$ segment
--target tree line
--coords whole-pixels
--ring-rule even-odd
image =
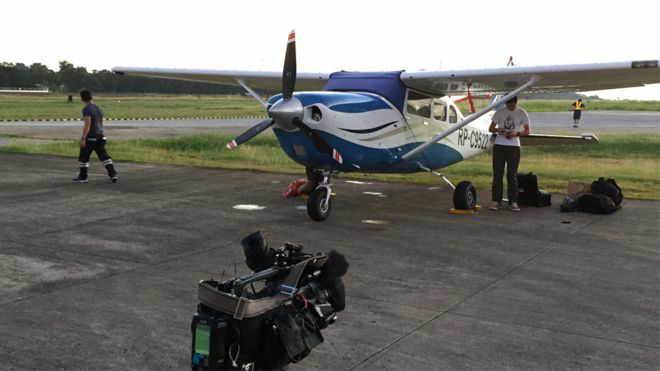
[[[175,80],[143,78],[119,75],[107,70],[88,72],[85,67],[77,67],[67,61],[60,61],[57,73],[41,63],[35,63],[29,66],[21,63],[0,62],[0,88],[47,88],[52,92],[74,93],[86,89],[96,92],[111,93],[151,93],[174,94],[244,94],[243,88],[216,84]],[[582,98],[599,99],[599,96],[587,96],[576,93],[567,92],[563,93],[523,93],[520,97],[528,99],[573,99]],[[274,93],[272,92],[256,90],[261,93]]]
[[[119,75],[107,70],[88,72],[85,67],[77,67],[67,61],[60,61],[57,73],[41,63],[35,63],[29,66],[21,63],[12,63],[4,62],[0,63],[0,88],[46,88],[52,92],[74,93],[86,89],[96,92],[113,93],[152,93],[175,94],[231,94],[244,93],[242,88],[216,84],[160,79],[143,78]]]

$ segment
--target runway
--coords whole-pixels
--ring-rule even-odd
[[[660,112],[619,112],[597,111],[595,112],[585,112],[577,130],[572,127],[573,123],[571,112],[559,113],[529,113],[533,133],[561,134],[570,134],[591,133],[600,134],[637,133],[660,134]],[[240,118],[223,120],[207,119],[170,119],[105,121],[104,126],[106,134],[111,139],[151,138],[171,136],[194,133],[240,133],[261,120],[260,118]],[[0,122],[0,134],[26,136],[37,138],[51,139],[78,138],[82,127],[81,121],[50,122],[38,121],[23,121],[19,122]]]
[[[522,213],[483,211],[474,216],[450,215],[451,190],[408,184],[373,182],[364,185],[337,178],[332,216],[322,224],[308,219],[301,199],[284,200],[279,196],[292,176],[266,173],[118,162],[119,184],[106,183],[99,162],[91,163],[89,184],[72,184],[76,159],[1,153],[0,160],[0,369],[17,370],[137,369],[154,370],[178,370],[190,367],[190,321],[195,309],[197,281],[210,278],[247,273],[239,241],[245,235],[258,229],[265,231],[271,246],[277,247],[286,242],[302,243],[309,252],[326,252],[334,248],[345,254],[351,265],[346,277],[347,309],[323,334],[326,340],[292,370],[401,370],[472,369],[487,370],[610,369],[657,370],[660,366],[660,225],[660,202],[626,200],[622,210],[608,216],[559,212],[557,194],[550,208],[523,208]],[[236,204],[263,205],[263,211],[234,210]],[[479,192],[481,202],[490,198],[488,192]]]

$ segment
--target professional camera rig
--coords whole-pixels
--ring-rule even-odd
[[[246,264],[254,273],[245,276],[220,282],[211,279],[200,281],[198,295],[200,303],[192,321],[192,368],[215,370],[270,370],[281,369],[292,362],[298,362],[309,354],[312,348],[324,341],[320,331],[337,319],[336,313],[345,308],[345,295],[342,277],[348,269],[348,264],[342,255],[332,249],[328,254],[310,254],[303,251],[303,246],[287,243],[276,250],[269,248],[260,231],[247,235],[241,242],[246,258]]]

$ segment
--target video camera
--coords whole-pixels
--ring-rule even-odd
[[[311,254],[304,251],[303,246],[287,243],[277,249],[269,248],[260,231],[247,235],[241,242],[246,258],[246,265],[254,272],[248,275],[220,282],[211,279],[200,281],[198,289],[199,303],[191,324],[192,336],[192,369],[223,370],[263,370],[280,369],[292,362],[298,362],[309,354],[314,347],[324,341],[320,331],[337,320],[337,313],[345,308],[345,292],[342,276],[347,272],[348,264],[343,255],[333,250],[326,254]]]

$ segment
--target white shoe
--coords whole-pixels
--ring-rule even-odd
[[[511,211],[518,212],[520,212],[521,211],[517,203],[518,202],[512,202],[509,207]]]
[[[501,203],[499,202],[493,202],[489,207],[490,210],[497,211],[501,205]]]

